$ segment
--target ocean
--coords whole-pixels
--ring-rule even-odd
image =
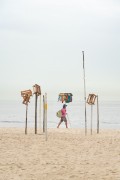
[[[25,127],[26,110],[26,106],[20,101],[0,101],[0,127]],[[119,129],[120,127],[120,102],[116,101],[102,101],[100,102],[99,103],[99,119],[100,129],[105,129],[103,128],[110,129]],[[84,128],[85,126],[85,119],[84,102],[73,101],[73,102],[67,104],[67,109],[68,117],[67,115],[68,121],[68,126],[71,128]],[[56,116],[56,112],[61,109],[63,105],[61,102],[55,101],[48,101],[47,118],[47,127],[50,128],[56,128],[58,123],[60,119]],[[35,126],[35,103],[33,100],[29,103],[28,108],[28,118],[27,116],[28,122],[28,129],[30,126],[30,128]],[[37,126],[38,128],[42,127],[43,117],[43,106],[41,103],[41,111],[40,108],[40,103],[38,100],[37,117]],[[97,129],[97,107],[96,103],[93,107],[92,119],[93,129]],[[90,129],[91,123],[91,106],[87,104],[86,106],[87,114],[87,129]],[[65,126],[64,121],[59,128],[65,128]]]

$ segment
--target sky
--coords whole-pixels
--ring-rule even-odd
[[[0,78],[0,100],[22,100],[20,93],[22,90],[31,89],[34,84],[38,84],[41,86],[42,94],[47,93],[48,95],[48,99],[52,99],[57,100],[59,92],[68,92],[73,93],[73,99],[80,100],[84,100],[84,84],[82,51],[84,51],[85,61],[85,77],[87,97],[89,93],[97,94],[101,100],[120,100],[120,19],[120,0],[16,0],[0,0]]]

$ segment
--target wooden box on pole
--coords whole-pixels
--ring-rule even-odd
[[[91,104],[91,136],[92,134],[92,124],[93,110],[93,105],[95,105],[95,101],[97,97],[97,133],[99,133],[99,111],[98,100],[98,96],[94,94],[89,94],[87,100],[87,102],[90,106]]]
[[[40,94],[41,96],[41,89],[39,85],[35,84],[33,87],[33,94],[35,94],[35,134],[37,134],[37,99]]]
[[[27,121],[28,107],[28,103],[30,103],[30,98],[32,95],[32,91],[30,89],[28,90],[21,91],[21,95],[23,98],[23,104],[27,105],[26,106],[26,114],[25,127],[25,134],[27,134]]]

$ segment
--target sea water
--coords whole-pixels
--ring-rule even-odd
[[[20,101],[0,101],[0,127],[25,127],[26,111],[26,106]],[[103,102],[99,102],[99,118],[100,130],[101,128],[114,129],[119,129],[120,127],[120,102],[116,101],[101,101]],[[68,126],[72,128],[84,128],[85,126],[85,107],[84,102],[74,101],[72,103],[68,103],[67,106],[67,111],[68,115],[67,116],[68,122]],[[56,116],[56,112],[62,108],[63,104],[63,103],[56,101],[48,101],[47,116],[47,124],[48,128],[56,128],[58,123],[60,119]],[[87,128],[90,129],[91,125],[91,112],[92,114],[92,123],[93,129],[97,129],[97,104],[93,105],[92,108],[92,112],[91,110],[91,106],[87,104],[86,103],[87,121]],[[28,122],[28,128],[30,127],[34,127],[35,125],[35,102],[31,101],[28,106],[28,114],[27,118]],[[37,124],[38,128],[42,128],[43,120],[43,105],[41,101],[41,110],[40,107],[40,101],[38,98],[37,113]],[[64,121],[61,125],[61,128],[65,128],[65,126]]]

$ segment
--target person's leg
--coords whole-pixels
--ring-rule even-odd
[[[66,128],[68,128],[68,126],[66,117],[64,117],[64,120]]]
[[[66,128],[68,128],[67,121],[65,121]]]
[[[59,128],[59,127],[62,122],[62,120],[60,120],[60,122],[58,124],[57,128]]]

